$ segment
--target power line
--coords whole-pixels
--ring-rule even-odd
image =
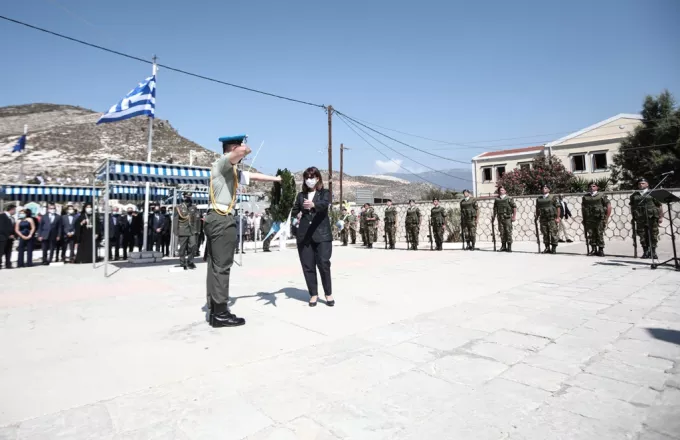
[[[323,105],[271,93],[235,84],[183,70],[166,65],[158,64],[158,66],[168,70],[209,81],[228,86],[260,94],[276,98],[298,103],[321,108],[326,108]],[[148,64],[152,64],[151,61],[132,55],[81,40],[39,27],[17,20],[4,16],[0,15],[1,19],[61,38],[123,57]]]

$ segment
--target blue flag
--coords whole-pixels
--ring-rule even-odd
[[[101,117],[97,123],[98,124],[118,121],[131,118],[142,115],[147,115],[153,118],[155,113],[155,104],[156,82],[155,76],[147,78],[134,89],[127,94],[120,102],[110,108],[108,112]]]
[[[14,146],[13,146],[11,151],[12,153],[19,152],[23,152],[25,149],[26,135],[22,135],[18,140]]]

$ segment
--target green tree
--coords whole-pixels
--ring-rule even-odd
[[[622,189],[637,188],[636,180],[644,176],[653,185],[660,180],[660,174],[680,168],[680,111],[677,107],[673,96],[666,90],[657,97],[647,96],[643,104],[642,115],[644,120],[627,139],[622,142],[619,152],[614,156],[613,161],[611,178]],[[664,183],[664,187],[676,187],[680,185],[680,172],[670,176]]]
[[[440,188],[431,188],[421,193],[421,200],[432,200],[435,198],[439,199],[440,201],[445,200],[450,200],[459,197],[460,193],[456,191]]]
[[[278,169],[276,175],[277,176],[281,176],[282,180],[281,182],[274,182],[271,193],[271,198],[270,211],[273,221],[281,222],[285,222],[294,204],[297,193],[293,174],[287,169]]]
[[[540,194],[543,184],[549,184],[552,193],[566,192],[570,191],[574,175],[565,168],[561,160],[557,159],[552,159],[543,155],[538,155],[533,160],[530,169],[516,169],[505,173],[499,180],[497,186],[504,186],[509,195],[517,196],[521,195]]]

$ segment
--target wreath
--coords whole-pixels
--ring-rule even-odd
[[[280,222],[282,223],[286,221],[290,212],[293,207],[297,193],[295,181],[293,174],[287,169],[278,169],[276,175],[277,176],[281,176],[281,182],[274,182],[271,195],[270,213],[274,222]]]

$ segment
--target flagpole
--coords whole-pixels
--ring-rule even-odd
[[[149,213],[150,184],[147,181],[145,188],[144,217],[143,246],[142,251],[146,251],[147,247],[149,231],[148,229]],[[151,163],[153,132],[153,123],[154,117],[149,115],[149,125],[148,132],[149,132],[146,163]],[[156,56],[154,54],[153,59],[152,75],[156,77],[157,71]]]
[[[22,184],[25,180],[24,169],[24,156],[26,153],[26,148],[24,143],[24,150],[20,152],[20,156],[19,160],[20,164],[20,173],[19,180]],[[26,136],[28,127],[25,123],[24,128],[24,136]]]

